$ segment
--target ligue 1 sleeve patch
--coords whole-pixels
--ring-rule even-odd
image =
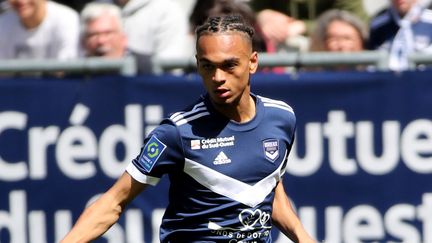
[[[143,150],[139,159],[139,162],[143,167],[146,172],[150,172],[166,148],[167,146],[159,140],[154,136],[152,136],[145,145]]]

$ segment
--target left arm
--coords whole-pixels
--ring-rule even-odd
[[[288,237],[295,242],[307,243],[316,242],[306,231],[303,226],[298,217],[295,213],[289,200],[285,192],[282,181],[280,181],[276,187],[275,191],[275,195],[273,203],[273,207],[272,220],[275,226]]]

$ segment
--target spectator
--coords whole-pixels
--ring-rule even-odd
[[[43,0],[9,0],[8,3],[12,7],[0,15],[0,28],[3,33],[0,39],[0,59],[31,58],[42,58],[65,59],[75,58],[78,54],[79,38],[79,18],[77,12],[70,8],[51,1]]]
[[[122,8],[125,31],[128,39],[128,48],[139,55],[150,55],[157,58],[189,57],[187,50],[188,38],[188,32],[187,17],[185,13],[174,0],[117,0],[116,1]]]
[[[81,13],[81,32],[84,55],[90,57],[99,56],[111,58],[120,58],[126,55],[127,49],[127,39],[122,27],[121,12],[120,8],[113,4],[93,2],[86,5],[85,6]]]
[[[263,35],[267,42],[268,52],[272,52],[287,48],[291,49],[300,50],[304,50],[305,40],[302,35],[306,32],[306,26],[304,22],[300,20],[296,19],[277,11],[269,9],[265,9],[258,12],[257,17],[258,24],[263,33]]]
[[[357,16],[345,10],[333,9],[334,10],[329,10],[320,15],[316,22],[315,27],[311,34],[310,43],[310,51],[315,52],[323,51],[326,52],[359,52],[365,50],[365,46],[368,38],[368,30],[366,24]],[[345,65],[337,65],[331,68],[331,69],[339,71],[352,69],[353,68]],[[363,70],[366,68],[362,65],[356,65],[354,69]],[[323,69],[318,67],[319,68],[308,68],[309,71],[318,71]]]
[[[391,0],[391,5],[372,20],[370,26],[370,36],[369,49],[377,49],[389,51],[390,55],[389,65],[392,70],[399,71],[408,69],[408,55],[415,52],[432,52],[432,11],[426,8],[421,0]]]
[[[356,52],[364,50],[368,37],[368,32],[367,27],[363,21],[355,15],[347,11],[343,10],[333,9],[325,12],[317,19],[314,31],[311,34],[311,40],[310,51],[319,51],[342,52]]]
[[[127,49],[127,38],[124,32],[120,8],[114,4],[99,2],[93,2],[85,5],[81,13],[81,27],[83,54],[88,57],[122,58],[129,55],[134,56],[138,62],[138,73],[151,73],[151,60],[149,55],[143,55],[139,56]]]
[[[364,0],[317,0],[313,1],[295,0],[274,0],[270,1],[254,0],[250,0],[251,3],[255,11],[261,11],[265,9],[273,9],[288,15],[296,19],[304,21],[308,27],[307,30],[312,30],[316,17],[320,15],[326,11],[332,9],[339,9],[348,11],[354,14],[359,17],[366,22],[368,21],[369,17],[365,10],[364,5]],[[384,1],[388,1],[386,0],[374,0],[375,2]]]

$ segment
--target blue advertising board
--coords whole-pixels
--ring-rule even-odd
[[[252,80],[252,91],[261,95],[283,100],[294,108],[298,121],[295,145],[292,150],[284,179],[285,187],[293,202],[300,218],[310,233],[321,242],[432,242],[432,95],[431,71],[398,73],[384,72],[303,73],[295,75],[256,74]],[[85,206],[112,185],[133,157],[138,155],[144,138],[163,118],[193,102],[205,92],[198,76],[193,75],[184,77],[166,76],[145,76],[130,78],[115,76],[84,78],[21,78],[0,80],[0,242],[58,242],[71,227]],[[96,242],[158,242],[158,227],[167,203],[168,179],[164,178],[157,186],[148,188],[133,201],[116,224]],[[274,230],[274,242],[289,242],[286,237]]]

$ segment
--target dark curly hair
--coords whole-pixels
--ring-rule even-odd
[[[244,20],[242,16],[238,15],[225,15],[223,16],[209,17],[205,23],[200,26],[196,28],[196,33],[197,41],[201,36],[210,34],[230,32],[237,32],[244,33],[248,38],[251,42],[254,35],[254,29]]]

